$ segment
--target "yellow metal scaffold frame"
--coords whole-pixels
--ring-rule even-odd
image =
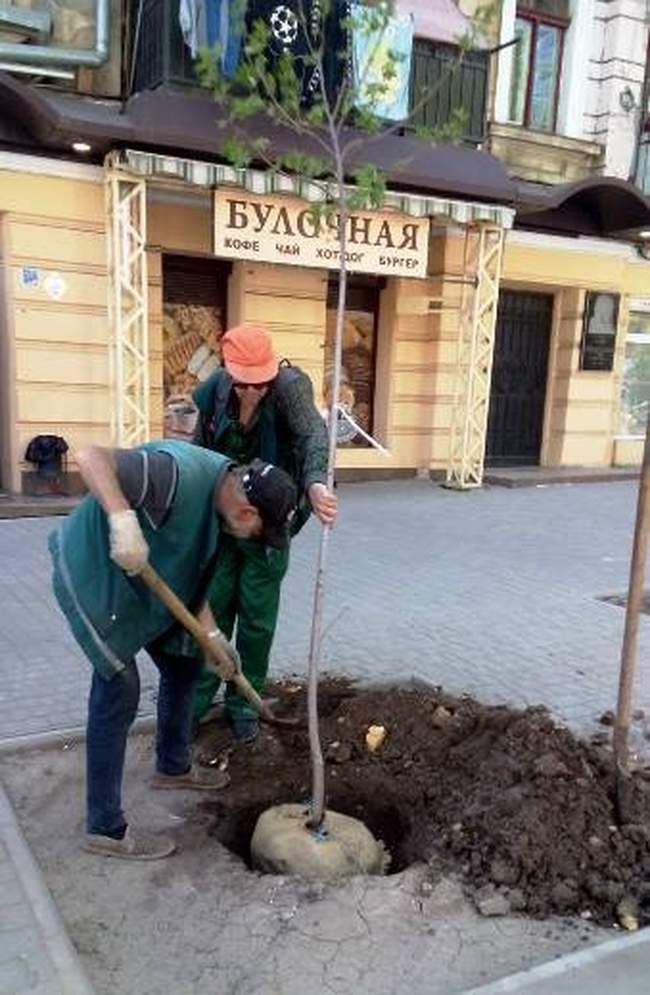
[[[463,297],[459,335],[457,373],[457,390],[452,419],[449,462],[447,471],[446,486],[461,490],[481,487],[483,480],[486,437],[496,324],[504,240],[504,230],[501,226],[480,222],[466,226],[465,234]]]
[[[150,394],[148,326],[148,286],[146,245],[147,231],[146,180],[120,170],[114,157],[109,155],[105,164],[105,176],[108,253],[111,390],[111,432],[113,445],[129,447],[148,441],[150,436]]]

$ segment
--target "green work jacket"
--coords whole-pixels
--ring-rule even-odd
[[[108,519],[95,497],[88,496],[50,537],[49,546],[54,565],[53,584],[56,597],[77,641],[99,673],[108,678],[119,672],[146,645],[176,632],[172,615],[138,577],[130,577],[109,558]],[[174,458],[177,469],[176,491],[167,517],[159,528],[154,528],[144,513],[137,512],[141,528],[149,547],[151,564],[183,602],[195,611],[201,607],[213,572],[219,534],[219,519],[215,509],[215,489],[220,476],[229,462],[225,457],[180,441],[167,440],[143,445],[144,450],[167,452]]]

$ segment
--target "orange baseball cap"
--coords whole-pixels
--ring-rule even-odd
[[[274,379],[278,374],[279,362],[274,352],[268,331],[263,326],[241,325],[226,331],[221,340],[223,361],[227,370],[235,381],[252,385],[264,383]]]

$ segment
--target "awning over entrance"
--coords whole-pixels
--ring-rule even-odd
[[[321,202],[326,195],[323,186],[302,177],[251,169],[237,169],[227,165],[154,154],[129,149],[115,155],[113,162],[133,174],[153,179],[177,180],[197,187],[210,188],[225,185],[237,186],[256,194],[292,194],[310,202]],[[507,229],[511,228],[514,220],[514,210],[504,206],[389,190],[385,199],[385,206],[418,218],[437,217],[463,225],[481,221],[497,224]]]
[[[219,107],[208,97],[156,91],[140,92],[123,105],[118,101],[97,100],[29,86],[0,72],[0,140],[18,124],[31,136],[32,146],[25,151],[53,151],[70,157],[72,144],[81,140],[91,145],[90,158],[100,163],[109,151],[118,148],[136,148],[159,154],[216,162],[224,161],[223,147],[230,133],[219,125]],[[517,191],[503,164],[490,154],[454,145],[441,145],[407,136],[392,135],[372,136],[350,129],[344,138],[360,142],[350,160],[350,174],[370,160],[385,173],[389,186],[426,197],[476,201],[511,207]],[[296,135],[263,117],[245,122],[252,136],[267,135],[272,154],[277,155],[296,149]],[[320,147],[301,140],[304,153],[320,154]]]
[[[532,183],[519,183],[516,227],[559,234],[605,237],[632,237],[642,229],[650,229],[650,201],[632,184],[623,180],[607,177],[592,177],[575,183],[548,186]]]
[[[497,210],[507,228],[510,207],[517,206],[516,227],[559,234],[633,238],[640,230],[650,228],[650,202],[632,184],[614,178],[592,177],[578,183],[549,186],[512,180],[501,162],[487,153],[451,145],[438,145],[405,136],[390,135],[361,146],[353,168],[370,159],[386,174],[394,205],[416,216],[442,216],[461,222],[494,219]],[[119,101],[98,100],[31,86],[0,72],[0,147],[51,153],[70,157],[72,144],[81,140],[91,145],[90,159],[101,163],[108,152],[117,149],[138,149],[138,155],[151,155],[151,175],[163,175],[171,161],[180,164],[171,168],[197,177],[212,170],[212,183],[233,182],[221,152],[226,133],[218,125],[218,109],[211,99],[161,91],[141,92],[122,105]],[[267,132],[276,154],[295,147],[295,137],[280,127],[269,128],[268,120],[248,122],[254,133]],[[259,169],[250,171],[255,184],[276,182]],[[291,191],[306,196],[305,183],[296,177]],[[350,131],[349,137],[368,137]]]

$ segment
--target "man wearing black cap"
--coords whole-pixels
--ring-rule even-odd
[[[87,831],[84,847],[93,853],[135,859],[156,859],[174,851],[171,839],[127,828],[120,799],[127,734],[138,708],[139,680],[135,655],[145,648],[161,673],[157,705],[156,771],[151,786],[160,789],[219,789],[229,782],[224,772],[192,767],[190,747],[193,693],[202,666],[191,641],[138,576],[148,561],[188,607],[198,615],[209,636],[226,650],[234,672],[241,667],[238,653],[218,628],[205,598],[214,568],[221,532],[243,540],[258,539],[271,546],[286,543],[296,506],[296,487],[284,471],[260,460],[238,467],[225,457],[183,442],[167,440],[131,450],[92,448],[77,453],[77,463],[90,494],[50,537],[54,592],[75,638],[94,667],[89,704],[87,738]]]

